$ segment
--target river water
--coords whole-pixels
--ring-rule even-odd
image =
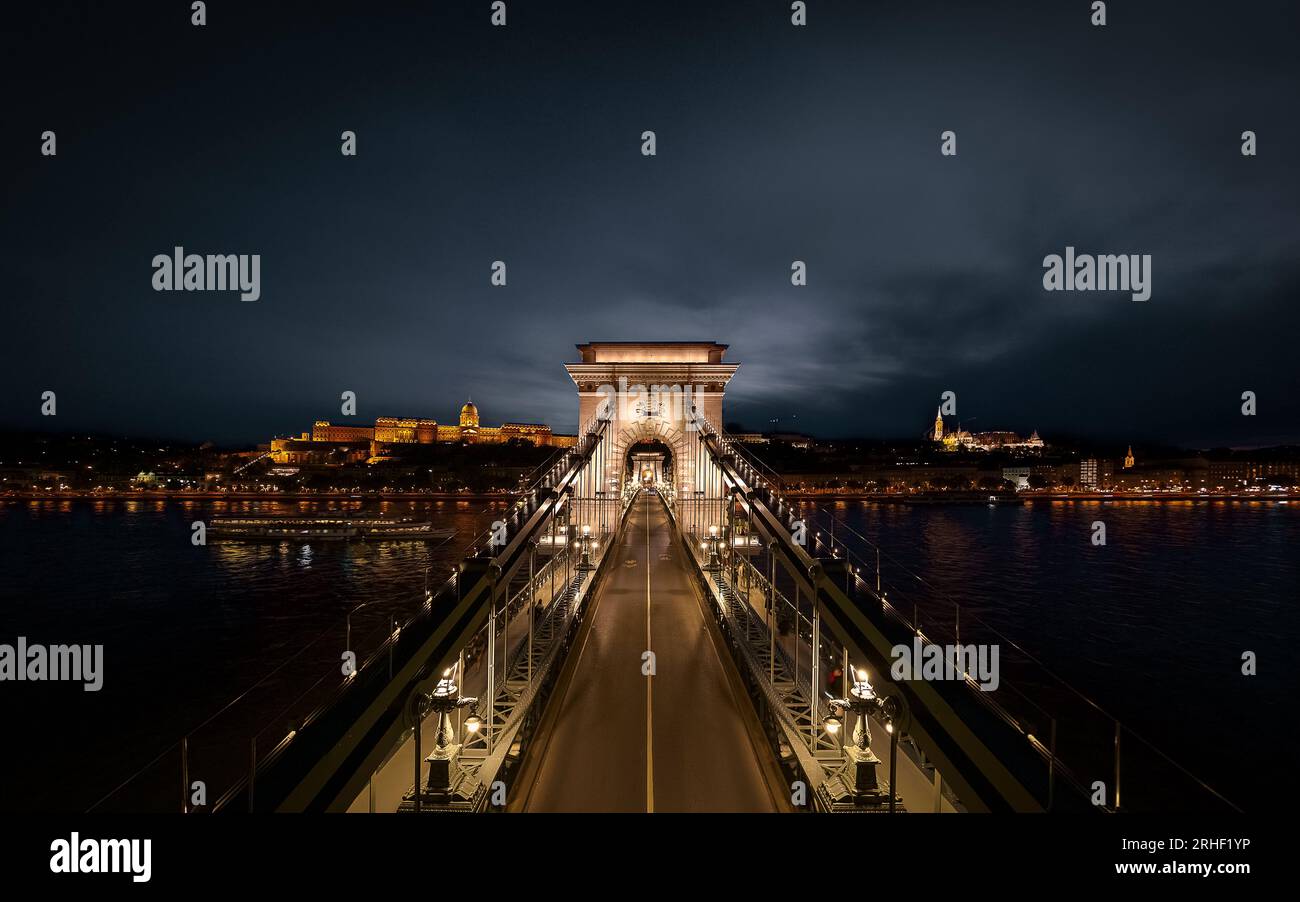
[[[426,567],[432,584],[444,582],[468,541],[488,525],[505,505],[481,501],[369,503],[363,509],[397,515],[421,515],[458,531],[448,543],[190,544],[190,523],[216,514],[255,511],[286,513],[363,508],[359,502],[12,502],[0,503],[0,643],[104,644],[104,688],[84,693],[80,684],[0,683],[3,718],[0,810],[84,809],[268,674],[278,663],[311,643],[313,661],[260,685],[260,695],[197,734],[255,732],[277,739],[292,723],[266,725],[343,646],[343,618],[364,601],[353,621],[354,634],[371,637],[414,612],[422,601]],[[1295,680],[1287,674],[1300,632],[1300,505],[1235,502],[1041,502],[1021,507],[915,507],[867,502],[833,502],[820,505],[973,614],[977,613],[1247,809],[1258,810],[1261,798],[1298,783],[1286,763]],[[1241,653],[1258,655],[1259,676],[1241,676]],[[1092,523],[1106,523],[1107,545],[1092,545]]]
[[[884,565],[897,586],[900,567],[923,577],[930,588],[920,594],[948,598],[1013,640],[1105,710],[1250,812],[1283,789],[1300,786],[1292,764],[1296,679],[1290,672],[1300,634],[1300,505],[1241,501],[1041,501],[1021,506],[912,506],[863,502],[822,503],[816,506],[882,547],[899,565]],[[1244,652],[1256,655],[1258,675],[1242,675]],[[1096,523],[1105,524],[1105,545],[1093,544]],[[1088,729],[1098,730],[1098,718],[1089,718]],[[1064,721],[1062,733],[1077,725]]]

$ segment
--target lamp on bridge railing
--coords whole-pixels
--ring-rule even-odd
[[[457,741],[451,713],[467,706],[471,712],[464,724],[470,734],[477,733],[483,723],[477,712],[478,698],[460,696],[454,668],[447,668],[431,693],[415,693],[410,704],[411,720],[413,724],[417,766],[419,761],[421,726],[426,711],[438,717],[434,750],[423,760],[428,764],[428,776],[423,786],[417,784],[403,802],[399,810],[420,812],[423,805],[442,806],[469,801],[469,793],[462,788],[466,778],[457,761],[462,747]]]
[[[591,535],[591,530],[589,525],[583,525],[581,538],[574,541],[574,548],[581,552],[581,557],[578,566],[581,569],[592,569],[591,553],[594,549],[596,540]]]
[[[710,525],[708,535],[702,544],[702,548],[708,552],[709,556],[706,568],[710,570],[717,570],[721,565],[718,549],[719,543],[723,540],[719,533],[719,528],[715,525]]]
[[[830,712],[822,721],[824,729],[832,736],[839,734],[845,712],[852,712],[857,718],[852,738],[853,744],[843,749],[849,763],[846,782],[854,804],[858,806],[878,807],[888,803],[890,813],[894,812],[897,800],[894,790],[896,769],[898,731],[896,725],[905,710],[905,703],[900,696],[879,696],[869,681],[867,671],[859,669],[855,674],[848,698],[829,699]],[[877,779],[876,768],[881,762],[871,749],[871,736],[868,719],[873,716],[882,719],[891,738],[890,782],[887,788],[882,789]]]

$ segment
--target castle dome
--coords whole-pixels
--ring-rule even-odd
[[[472,401],[467,401],[462,407],[460,412],[459,423],[462,428],[473,428],[477,429],[479,425],[479,416],[477,408]]]

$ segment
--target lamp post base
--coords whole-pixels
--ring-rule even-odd
[[[479,782],[453,763],[447,784],[432,789],[426,784],[418,789],[419,813],[471,812],[479,810],[480,797],[483,793],[483,787]],[[398,813],[416,813],[416,792],[408,790],[398,808]]]
[[[834,813],[889,813],[891,793],[888,786],[879,786],[873,791],[866,793],[857,792],[844,775],[838,775],[826,781],[818,790],[824,810]],[[900,813],[906,813],[901,798],[894,796],[895,810]]]
[[[882,763],[869,748],[864,750],[854,746],[845,750],[848,761],[846,768],[822,784],[820,791],[825,806],[832,812],[888,813],[892,792],[889,786],[880,782],[875,769]],[[903,812],[902,799],[894,795],[894,803],[897,811]]]
[[[876,770],[881,762],[869,748],[863,750],[855,746],[846,750],[849,761],[846,778],[855,795],[863,797],[870,797],[880,793]]]

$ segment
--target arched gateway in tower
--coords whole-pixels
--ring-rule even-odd
[[[585,427],[603,408],[609,410],[612,451],[604,460],[601,485],[620,492],[627,479],[641,476],[629,470],[629,457],[642,449],[653,455],[667,451],[659,473],[671,472],[674,491],[680,497],[694,491],[700,474],[692,473],[693,447],[696,431],[690,419],[695,409],[716,429],[723,429],[722,404],[725,387],[739,365],[722,363],[727,346],[716,342],[593,342],[577,345],[582,362],[565,365],[578,390],[580,422]]]

